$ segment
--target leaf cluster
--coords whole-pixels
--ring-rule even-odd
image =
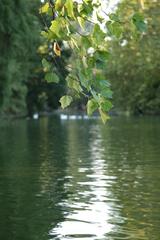
[[[108,79],[106,79],[105,71],[110,55],[110,50],[108,47],[108,38],[121,40],[125,24],[119,16],[113,13],[106,17],[102,13],[103,11],[101,1],[97,1],[85,0],[81,1],[65,0],[56,0],[53,4],[49,1],[46,1],[40,9],[40,14],[45,14],[51,18],[49,26],[42,33],[43,37],[53,45],[53,52],[56,57],[60,57],[63,53],[63,48],[67,48],[71,49],[73,53],[71,58],[68,62],[68,69],[69,73],[66,79],[66,83],[68,87],[68,94],[62,97],[60,101],[62,108],[68,107],[75,97],[85,96],[88,100],[87,107],[87,112],[89,116],[98,109],[104,124],[108,118],[108,114],[107,114],[112,107],[111,99],[112,97],[112,93]],[[54,82],[58,84],[59,80],[50,63],[44,58],[42,62],[44,70],[46,73],[45,79],[49,82]],[[146,30],[146,25],[143,18],[138,12],[126,20],[130,21],[138,31],[142,32]],[[64,44],[62,50],[59,46],[59,42]]]

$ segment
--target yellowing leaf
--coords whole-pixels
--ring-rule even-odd
[[[81,17],[77,17],[78,22],[81,28],[84,29],[85,25],[85,20]]]
[[[143,10],[144,8],[144,0],[139,0],[140,5]]]
[[[102,120],[105,125],[106,122],[109,118],[110,117],[106,114],[108,113],[106,113],[100,108],[99,107],[99,112]]]
[[[67,10],[68,14],[69,17],[74,18],[75,18],[73,8],[74,7],[73,4],[73,0],[66,0],[65,6]]]
[[[72,48],[74,49],[75,46],[78,50],[79,49],[78,45],[76,41],[72,36],[71,39],[70,43]]]
[[[53,20],[51,23],[50,30],[54,33],[59,37],[59,33],[61,25],[60,24],[59,20],[57,19],[58,20]]]
[[[73,100],[74,99],[70,96],[66,95],[62,97],[61,97],[59,101],[61,104],[61,106],[63,109],[69,106]]]
[[[49,3],[48,2],[46,3],[39,9],[39,13],[42,14],[43,13],[47,13],[49,9]]]
[[[82,61],[85,68],[88,68],[87,59],[84,55],[82,58]]]
[[[38,48],[38,50],[37,50],[39,54],[46,54],[48,51],[48,47],[45,43],[44,45],[40,45]]]
[[[56,11],[60,11],[62,8],[64,4],[64,0],[56,0],[55,5],[55,7]]]
[[[53,49],[56,55],[60,57],[61,55],[61,49],[58,44],[58,43],[55,42],[53,46]]]

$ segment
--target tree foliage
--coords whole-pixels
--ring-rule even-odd
[[[115,95],[114,102],[117,108],[128,111],[135,114],[160,114],[160,80],[159,71],[160,51],[159,53],[160,45],[160,31],[159,27],[160,21],[159,14],[160,16],[160,5],[159,1],[147,0],[144,3],[143,14],[147,23],[147,31],[137,42],[137,32],[134,39],[133,38],[130,25],[126,23],[124,30],[123,37],[120,42],[115,40],[110,42],[110,48],[112,53],[109,64],[107,70],[107,74],[111,81],[113,90]],[[129,2],[127,0],[123,0],[119,5],[116,12],[120,18],[126,18],[138,10],[137,5],[137,1],[133,0]],[[141,16],[137,20],[133,19],[135,24],[139,24],[138,29],[141,31],[146,29]]]
[[[27,1],[20,0],[16,1],[8,0],[0,0],[0,47],[1,51],[0,58],[0,103],[1,111],[8,113],[20,113],[24,112],[25,108],[25,99],[27,91],[26,83],[32,66],[33,55],[36,50],[36,45],[38,37],[38,31],[39,27],[35,17],[32,13],[31,1],[27,0]]]
[[[54,1],[46,1],[42,6],[39,11],[41,15],[46,15],[45,28],[42,32],[43,37],[49,42],[53,49],[54,54],[53,59],[62,55],[65,48],[69,48],[72,49],[72,56],[68,62],[67,69],[69,72],[66,78],[66,83],[69,90],[67,96],[63,96],[60,100],[62,107],[64,108],[70,105],[74,97],[86,96],[88,100],[87,107],[87,111],[89,115],[98,109],[104,124],[108,118],[107,112],[109,111],[112,106],[111,100],[112,94],[109,82],[105,75],[105,70],[107,66],[111,53],[109,48],[108,39],[115,39],[121,41],[126,23],[130,25],[131,33],[133,35],[143,34],[146,29],[146,25],[143,16],[139,10],[126,17],[126,19],[122,19],[115,13],[108,14],[104,11],[103,6],[101,1],[97,1],[85,0],[81,1],[65,0],[58,0]],[[43,66],[46,73],[46,79],[49,83],[51,81],[58,82],[58,79],[55,75],[53,63],[52,66],[47,58],[42,60]]]
[[[46,43],[40,35],[43,20],[39,14],[38,10],[40,6],[40,0],[31,1],[33,0],[19,0],[15,1],[11,0],[2,0],[0,3],[0,53],[0,114],[9,115],[27,115],[32,116],[34,112],[49,111],[58,107],[59,107],[59,98],[65,91],[64,82],[63,80],[67,73],[68,72],[64,68],[65,63],[65,59],[69,57],[69,53],[66,51],[63,52],[63,57],[56,59],[56,69],[58,69],[58,77],[54,74],[47,74],[46,79],[51,83],[48,84],[44,77],[43,69],[41,63],[41,57],[51,54],[51,49],[50,44]],[[60,79],[61,81],[60,85],[55,85],[53,82]],[[49,56],[48,61],[52,60]],[[64,69],[63,72],[59,69]]]

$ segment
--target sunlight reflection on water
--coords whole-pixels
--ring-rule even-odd
[[[113,176],[106,176],[107,166],[105,161],[103,157],[104,150],[101,144],[101,139],[99,133],[98,134],[99,128],[93,131],[94,136],[92,144],[90,144],[91,159],[91,163],[90,170],[92,171],[92,174],[86,174],[86,178],[85,181],[80,181],[76,183],[78,188],[82,186],[87,188],[87,191],[79,191],[77,195],[74,199],[69,199],[65,203],[65,207],[69,207],[71,209],[70,213],[66,217],[65,221],[58,223],[56,227],[52,229],[49,233],[50,236],[57,236],[60,240],[69,239],[81,239],[85,240],[90,239],[101,239],[105,238],[106,233],[110,232],[114,226],[109,222],[112,211],[115,206],[108,205],[108,200],[107,196],[110,195],[109,190],[107,186],[112,184],[112,182],[117,178]],[[78,171],[80,173],[84,173],[88,171],[89,169],[85,167],[80,167]],[[80,202],[80,196],[88,199],[85,204],[84,206],[84,202]]]

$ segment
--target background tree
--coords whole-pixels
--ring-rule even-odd
[[[25,99],[27,90],[26,83],[29,74],[32,67],[33,59],[33,55],[35,54],[38,42],[38,34],[39,26],[37,21],[35,17],[32,13],[32,1],[28,0],[26,1],[20,0],[16,1],[8,0],[2,0],[0,3],[0,36],[1,34],[0,43],[1,54],[0,57],[0,102],[1,112],[10,113],[24,113],[26,109],[25,103]]]
[[[47,111],[55,109],[59,106],[59,97],[63,94],[65,89],[63,84],[63,80],[66,73],[64,69],[65,59],[69,56],[66,51],[62,59],[56,59],[57,63],[56,67],[59,68],[58,74],[61,79],[61,85],[49,84],[45,81],[41,61],[41,57],[51,53],[50,45],[47,45],[40,36],[41,29],[43,20],[39,14],[38,10],[40,6],[40,1],[22,0],[13,1],[11,0],[2,0],[0,3],[0,48],[1,52],[0,57],[0,113],[7,115],[24,115],[28,114],[32,116],[34,112],[47,110]]]
[[[107,70],[107,76],[111,81],[114,94],[114,104],[116,108],[129,111],[130,112],[138,114],[160,114],[160,78],[159,74],[160,66],[159,68],[160,54],[160,40],[159,42],[160,35],[160,31],[159,27],[160,21],[159,14],[160,16],[160,2],[153,0],[145,0],[143,13],[145,17],[148,27],[147,32],[143,34],[143,38],[139,39],[138,41],[132,37],[130,25],[126,23],[124,30],[123,36],[120,41],[114,40],[110,41],[110,48],[112,53]],[[132,14],[136,11],[138,6],[136,0],[128,1],[124,0],[119,3],[116,13],[123,22],[126,17]],[[143,22],[140,26],[143,30]]]

